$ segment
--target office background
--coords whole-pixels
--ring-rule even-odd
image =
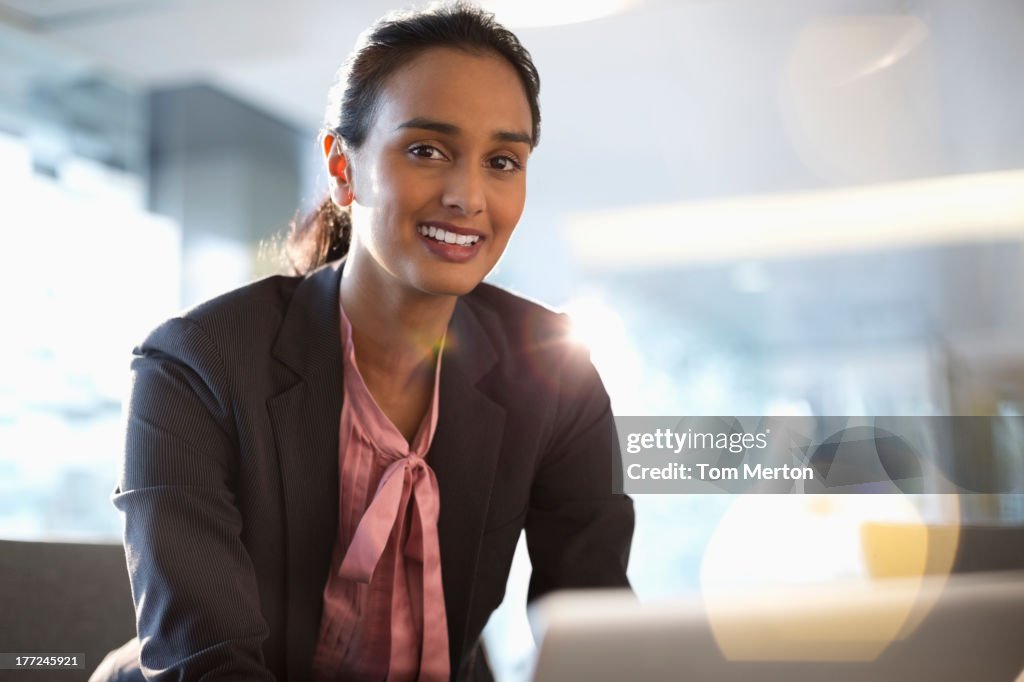
[[[1013,0],[617,0],[547,3],[490,3],[520,36],[542,73],[543,139],[530,164],[527,209],[505,257],[489,280],[571,313],[620,414],[735,415],[1020,415],[1024,409],[1024,132],[1024,4]],[[328,85],[360,31],[394,5],[384,1],[4,0],[0,2],[0,215],[6,259],[0,273],[5,333],[0,341],[0,537],[37,540],[116,541],[121,524],[109,501],[121,447],[121,414],[131,350],[149,328],[176,311],[280,268],[274,245],[289,221],[324,193],[315,138]],[[1021,523],[1024,517],[1020,495],[973,496],[951,511],[943,500],[855,497],[823,507],[795,497],[742,503],[727,496],[640,496],[631,576],[642,599],[698,591],[702,585],[824,581],[864,573],[855,524],[864,519]],[[519,555],[505,605],[487,630],[503,681],[527,675],[533,641],[522,617],[528,560]],[[1024,462],[978,453],[995,474],[1024,483]],[[764,533],[786,527],[795,541]]]

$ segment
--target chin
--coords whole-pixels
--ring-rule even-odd
[[[468,294],[482,281],[483,277],[455,276],[439,276],[433,273],[433,276],[427,276],[420,278],[416,284],[418,289],[426,293],[434,295],[461,296]]]

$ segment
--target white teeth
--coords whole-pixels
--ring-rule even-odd
[[[462,245],[463,246],[470,246],[479,241],[480,237],[475,235],[461,235],[432,226],[422,225],[418,225],[418,232],[423,235],[445,243]]]

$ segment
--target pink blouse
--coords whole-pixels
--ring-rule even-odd
[[[437,528],[440,501],[436,476],[425,460],[436,427],[441,356],[438,352],[432,400],[411,446],[381,410],[367,388],[357,368],[350,321],[340,309],[344,375],[344,399],[340,417],[339,446],[339,520],[331,567],[323,595],[323,613],[313,661],[314,680],[397,681],[441,682],[449,679],[449,650]]]

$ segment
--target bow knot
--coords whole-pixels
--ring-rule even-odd
[[[339,569],[339,577],[362,583],[369,583],[393,529],[398,520],[399,510],[405,507],[403,501],[413,505],[413,522],[405,550],[406,556],[422,561],[427,554],[439,554],[439,545],[436,530],[439,508],[437,502],[439,495],[436,477],[424,459],[416,455],[410,455],[393,461],[384,472],[371,503],[362,517]]]

